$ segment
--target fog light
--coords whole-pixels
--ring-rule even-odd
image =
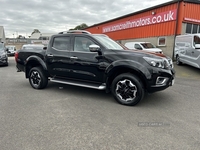
[[[162,85],[167,83],[166,82],[168,81],[168,78],[164,77],[158,77],[156,81],[157,86],[158,85]]]

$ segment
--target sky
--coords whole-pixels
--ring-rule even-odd
[[[0,12],[0,26],[4,27],[6,37],[9,38],[17,37],[19,34],[26,37],[30,36],[34,29],[38,29],[42,33],[56,33],[74,28],[78,25],[85,23],[89,26],[100,23],[106,21],[141,10],[157,5],[167,2],[172,0],[119,0],[72,0],[0,0]]]

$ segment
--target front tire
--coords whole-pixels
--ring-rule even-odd
[[[111,88],[112,93],[117,102],[121,103],[120,104],[132,106],[138,104],[143,98],[145,93],[144,90],[143,85],[140,79],[134,75],[129,73],[125,73],[118,76],[113,80]]]
[[[10,65],[8,63],[8,60],[5,65],[6,66]]]
[[[181,65],[182,63],[180,60],[180,58],[177,54],[176,59],[176,63],[177,65]]]
[[[29,73],[29,82],[34,89],[42,89],[46,87],[48,83],[48,79],[45,75],[43,70],[39,67],[35,67],[31,69]]]

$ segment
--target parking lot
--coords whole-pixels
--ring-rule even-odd
[[[186,65],[180,66],[175,66],[176,74],[175,85],[163,91],[152,94],[148,94],[138,105],[131,107],[121,105],[116,102],[111,94],[107,94],[103,91],[96,90],[53,83],[49,83],[48,87],[43,90],[34,90],[30,85],[28,81],[24,76],[24,73],[16,73],[14,57],[9,57],[9,67],[0,67],[0,116],[1,120],[0,125],[0,149],[3,150],[88,150],[111,150],[160,149],[185,149],[198,150],[200,146],[200,100],[199,96],[200,82],[200,70]]]

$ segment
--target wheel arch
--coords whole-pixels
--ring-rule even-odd
[[[132,65],[127,65],[127,62],[123,62],[125,63],[120,63],[120,65],[114,64],[116,65],[109,66],[111,67],[107,69],[106,74],[106,85],[107,89],[106,89],[108,93],[110,91],[109,87],[110,87],[114,79],[119,75],[125,73],[129,73],[133,74],[138,77],[141,81],[145,89],[147,86],[147,81],[150,77],[151,79],[151,75],[150,73],[146,67],[136,62],[137,63],[132,63]]]
[[[45,75],[47,75],[48,76],[46,64],[44,62],[40,57],[36,56],[30,56],[32,57],[28,57],[26,60],[25,69],[25,77],[28,78],[29,77],[29,73],[31,69],[31,68],[36,67],[41,67],[44,71]]]

